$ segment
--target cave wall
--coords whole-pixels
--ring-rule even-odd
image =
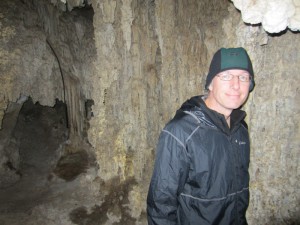
[[[267,45],[262,46],[256,56],[257,84],[255,91],[249,100],[246,108],[248,112],[252,144],[250,176],[251,174],[251,200],[250,209],[248,214],[251,219],[251,224],[299,224],[300,220],[299,212],[300,202],[300,193],[299,184],[300,172],[299,164],[300,134],[299,125],[300,105],[298,100],[300,95],[299,83],[300,77],[298,73],[299,69],[299,59],[300,41],[299,34],[288,32],[281,36],[270,37]]]
[[[84,107],[84,101],[89,98],[94,100],[87,138],[94,150],[99,168],[96,177],[82,185],[88,189],[87,197],[76,210],[72,210],[70,204],[61,211],[62,204],[50,204],[41,206],[32,212],[32,218],[47,218],[43,223],[50,224],[54,221],[58,221],[62,224],[70,223],[68,212],[73,211],[72,221],[76,224],[80,223],[76,215],[84,215],[86,220],[95,218],[95,214],[106,212],[106,220],[100,219],[102,224],[110,224],[114,222],[122,224],[146,224],[145,216],[146,196],[154,162],[155,148],[159,132],[183,101],[192,96],[204,93],[204,82],[212,55],[220,47],[242,46],[247,49],[253,62],[257,84],[245,107],[248,114],[247,121],[249,125],[252,149],[251,156],[251,201],[247,216],[250,224],[256,225],[275,224],[299,224],[299,150],[300,146],[299,115],[299,65],[300,35],[287,31],[277,35],[267,34],[261,26],[250,26],[243,23],[240,13],[230,1],[210,0],[201,1],[195,0],[184,1],[158,0],[154,1],[124,0],[92,0],[93,18],[79,17],[75,9],[71,12],[60,12],[58,8],[43,1],[29,1],[24,5],[19,1],[9,1],[0,9],[17,10],[12,18],[5,10],[0,13],[1,25],[0,46],[1,80],[0,119],[5,114],[9,102],[16,102],[24,96],[29,96],[44,105],[53,105],[56,98],[67,101],[71,129],[73,134],[82,138]],[[101,201],[90,196],[96,196],[101,192]],[[64,75],[65,88],[62,81]],[[0,158],[4,153],[0,150]]]
[[[94,19],[95,35],[98,57],[96,68],[101,72],[101,78],[93,89],[100,100],[94,108],[96,113],[88,136],[96,149],[100,166],[99,176],[106,180],[118,175],[126,180],[128,176],[134,176],[138,182],[137,187],[139,194],[137,203],[145,206],[145,198],[152,167],[156,141],[163,124],[169,120],[183,101],[189,97],[203,92],[204,80],[212,54],[220,47],[243,46],[248,50],[253,61],[256,77],[257,85],[246,106],[252,142],[251,175],[251,202],[247,216],[250,224],[291,224],[299,222],[299,173],[299,104],[297,100],[299,96],[298,80],[300,35],[287,31],[277,35],[268,35],[261,26],[250,26],[243,23],[239,12],[230,4],[225,1],[122,1],[104,1],[100,2],[94,1],[95,15]]]

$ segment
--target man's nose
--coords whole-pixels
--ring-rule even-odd
[[[240,87],[240,81],[238,76],[233,76],[232,81],[231,79],[232,84],[231,82],[233,88],[235,89],[239,89]]]

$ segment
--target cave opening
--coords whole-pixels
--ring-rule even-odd
[[[91,158],[86,148],[75,149],[69,150],[75,146],[68,145],[69,129],[67,126],[67,115],[66,104],[58,99],[53,107],[39,105],[39,102],[34,103],[30,97],[22,104],[18,103],[11,103],[9,108],[2,121],[2,129],[0,131],[0,144],[6,155],[2,159],[5,169],[5,173],[2,172],[0,182],[0,198],[1,204],[0,211],[10,212],[25,211],[46,200],[51,191],[52,187],[58,184],[64,185],[65,183],[73,180],[90,166]]]

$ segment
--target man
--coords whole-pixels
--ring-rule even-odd
[[[148,194],[147,203],[148,225],[247,225],[246,216],[245,216],[249,201],[249,176],[248,172],[250,147],[247,126],[244,120],[246,113],[239,109],[247,99],[249,93],[254,87],[254,75],[250,58],[244,48],[221,48],[214,54],[210,67],[205,86],[208,91],[207,95],[194,97],[184,103],[176,113],[175,117],[166,125],[161,134],[158,142],[156,160]]]

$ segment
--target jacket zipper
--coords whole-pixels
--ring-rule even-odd
[[[239,187],[238,182],[240,174],[239,171],[239,166],[238,162],[239,160],[239,156],[236,148],[235,145],[237,142],[237,140],[235,139],[233,140],[232,134],[228,134],[230,135],[228,137],[231,145],[231,149],[233,154],[234,170],[234,178],[235,194],[234,199],[235,197],[235,203],[234,207],[235,215],[235,224],[239,224],[238,209],[237,204],[238,206],[238,194],[237,194],[239,190],[238,187]]]

